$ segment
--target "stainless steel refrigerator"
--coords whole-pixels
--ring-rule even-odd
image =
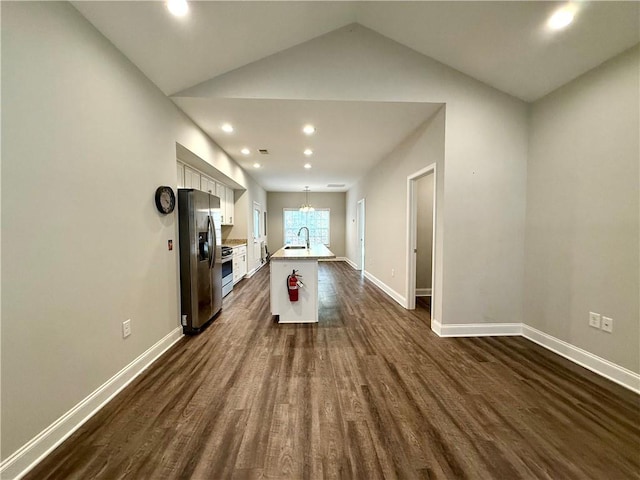
[[[184,334],[197,334],[207,325],[220,310],[222,305],[221,230],[220,198],[201,191],[192,189],[178,189],[179,237],[181,298],[181,315]]]

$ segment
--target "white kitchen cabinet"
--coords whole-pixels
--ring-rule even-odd
[[[203,175],[201,177],[201,190],[209,193],[213,195],[217,195],[216,190],[216,184],[214,180],[210,178]]]
[[[177,188],[184,188],[184,167],[181,163],[177,163]]]
[[[241,245],[233,248],[233,284],[238,283],[246,275],[247,271],[247,249],[246,245]]]
[[[270,306],[272,315],[279,315],[278,323],[303,323],[318,322],[318,268],[318,260],[323,259],[332,259],[336,256],[323,245],[312,245],[311,248],[291,249],[284,247],[278,250],[271,256],[270,269]],[[298,299],[291,301],[289,296],[288,277],[294,271],[301,276],[298,292]]]
[[[216,195],[220,198],[221,206],[221,223],[224,225],[233,225],[234,207],[234,193],[233,189],[222,184],[216,182]]]
[[[228,224],[227,220],[226,195],[226,187],[222,184],[215,182],[216,190],[215,195],[219,197],[220,199],[221,223],[224,225]]]
[[[221,225],[233,225],[234,213],[234,190],[227,186],[214,180],[206,175],[180,162],[177,162],[177,184],[178,188],[191,188],[207,192],[220,198]]]
[[[201,190],[201,178],[200,174],[196,171],[187,166],[184,166],[184,188],[191,188]]]
[[[234,191],[231,187],[226,187],[226,210],[227,220],[229,225],[233,225],[234,211]]]

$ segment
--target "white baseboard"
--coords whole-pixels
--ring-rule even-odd
[[[527,325],[522,325],[522,335],[526,338],[569,360],[637,393],[640,393],[640,375],[580,348],[563,341]]]
[[[520,336],[522,333],[522,324],[518,323],[488,323],[466,324],[441,324],[432,320],[432,330],[442,337],[467,337],[490,336]],[[438,323],[435,330],[433,324],[435,323]]]
[[[632,391],[640,394],[640,374],[634,372],[582,349],[524,324],[520,323],[453,324],[443,324],[435,319],[431,319],[431,330],[441,337],[467,337],[490,336],[522,336],[567,359]],[[400,294],[389,287],[366,270],[363,275],[381,289],[395,301],[407,309],[406,299]]]
[[[347,264],[351,266],[354,270],[358,270],[358,267],[356,263],[349,259],[350,258],[345,257],[344,260]]]
[[[431,296],[432,294],[432,289],[430,288],[416,288],[415,295],[419,297],[426,296]]]
[[[182,327],[178,327],[168,334],[126,366],[96,390],[22,447],[15,452],[0,464],[0,478],[20,479],[97,412],[183,336]]]
[[[465,337],[488,336],[522,336],[535,343],[581,366],[630,390],[640,394],[640,375],[627,369],[564,341],[547,334],[534,328],[521,323],[489,324],[442,324],[432,318],[431,325],[432,331],[441,337]]]
[[[243,278],[250,278],[258,271],[267,264],[267,262],[263,262],[265,263],[262,263],[258,266],[253,269],[244,276]]]
[[[442,330],[442,326],[440,322],[433,318],[431,320],[431,330],[439,336],[443,336],[441,334]]]
[[[364,272],[364,276],[373,283],[381,289],[395,301],[406,309],[408,307],[407,303],[406,298],[397,292],[392,289],[383,282],[365,270]]]

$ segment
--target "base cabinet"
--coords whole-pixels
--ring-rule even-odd
[[[241,245],[233,248],[233,284],[238,283],[246,275],[247,271],[247,249],[246,245]]]
[[[279,315],[278,323],[313,323],[318,322],[318,259],[306,260],[295,259],[283,261],[277,261],[271,260],[270,286],[270,306],[272,315]],[[287,278],[295,270],[304,284],[298,291],[298,300],[292,302],[289,298]]]

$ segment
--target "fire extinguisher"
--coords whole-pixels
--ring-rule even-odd
[[[294,302],[298,301],[299,287],[303,286],[302,282],[298,280],[301,276],[293,269],[292,274],[288,275],[287,280],[287,286],[289,298],[290,302]]]

